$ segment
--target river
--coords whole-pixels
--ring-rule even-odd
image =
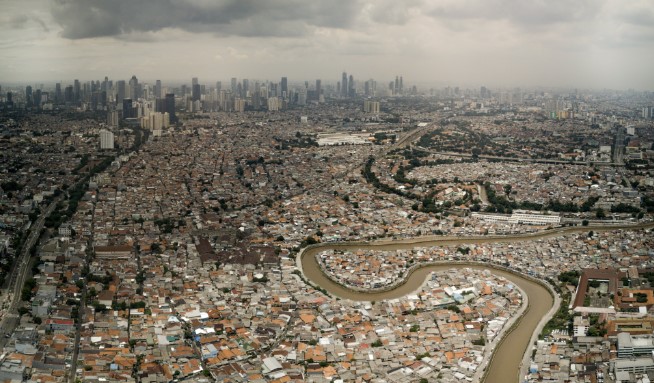
[[[338,284],[327,277],[321,270],[314,256],[317,251],[310,251],[303,255],[302,264],[304,275],[315,284],[325,289],[331,294],[342,298],[361,301],[378,301],[402,297],[419,289],[431,272],[456,268],[469,267],[480,270],[487,269],[492,270],[494,274],[502,276],[510,280],[521,288],[529,298],[530,306],[517,327],[506,336],[504,340],[495,351],[485,379],[486,382],[507,382],[516,381],[524,353],[528,346],[534,330],[540,321],[552,307],[554,301],[548,290],[544,286],[511,273],[491,267],[486,267],[478,265],[467,265],[455,264],[449,265],[429,266],[418,269],[409,276],[405,283],[390,291],[365,293],[352,291]],[[346,250],[341,246],[338,250]],[[326,250],[322,247],[319,251]]]
[[[473,243],[512,242],[535,240],[590,230],[601,231],[621,229],[634,229],[652,228],[654,224],[648,223],[634,226],[575,227],[551,230],[532,234],[497,237],[486,236],[482,237],[434,238],[418,238],[394,241],[382,241],[372,244],[325,243],[303,250],[299,255],[299,264],[305,277],[316,285],[322,287],[334,296],[357,301],[378,301],[399,298],[418,290],[431,272],[456,268],[470,267],[476,269],[489,269],[495,274],[505,277],[517,285],[528,296],[529,308],[512,331],[508,333],[493,353],[484,381],[490,383],[519,381],[519,371],[527,350],[541,321],[553,308],[555,301],[549,290],[545,286],[519,274],[505,271],[490,265],[468,265],[456,263],[441,265],[426,266],[418,269],[406,277],[405,283],[387,291],[358,292],[346,288],[327,277],[321,269],[315,256],[319,252],[332,249],[343,251],[360,249],[384,251],[446,245],[463,245]]]

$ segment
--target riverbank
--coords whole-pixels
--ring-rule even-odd
[[[316,252],[328,246],[323,245],[311,251],[299,253],[297,260],[304,276],[318,286],[325,289],[331,294],[345,299],[369,301],[399,298],[417,290],[423,285],[427,277],[434,271],[447,270],[453,267],[467,267],[479,270],[491,270],[494,274],[502,276],[514,283],[519,288],[524,297],[531,300],[532,305],[521,315],[516,315],[512,318],[512,322],[505,325],[502,336],[496,337],[495,344],[490,347],[491,358],[486,365],[480,368],[486,367],[484,381],[494,382],[499,381],[507,382],[516,380],[521,369],[522,360],[530,344],[533,330],[545,316],[554,303],[554,299],[550,294],[550,290],[545,287],[542,282],[534,278],[520,274],[499,265],[493,265],[477,262],[451,262],[447,261],[418,268],[404,278],[404,282],[393,291],[367,293],[354,291],[335,282],[324,273],[315,257]]]
[[[495,274],[504,275],[522,289],[531,304],[520,321],[516,318],[503,337],[504,341],[497,343],[488,364],[486,381],[513,381],[525,375],[530,363],[531,350],[544,326],[558,309],[560,299],[553,289],[540,279],[524,274],[529,270],[522,268],[518,270],[507,269],[492,258],[478,262],[461,260],[467,258],[462,255],[450,255],[439,264],[430,262],[420,262],[394,284],[394,288],[381,291],[373,289],[364,289],[357,291],[334,281],[320,266],[316,256],[319,252],[327,250],[351,251],[364,250],[386,251],[422,247],[459,246],[503,243],[507,244],[530,241],[537,241],[592,231],[596,233],[623,230],[631,231],[654,228],[654,222],[632,225],[580,226],[554,229],[522,235],[453,237],[433,236],[392,240],[386,239],[373,242],[355,242],[325,243],[312,245],[301,250],[296,256],[296,265],[307,280],[337,297],[358,301],[377,301],[400,298],[419,290],[431,272],[450,267],[469,267],[491,269]],[[529,273],[544,279],[544,275]]]

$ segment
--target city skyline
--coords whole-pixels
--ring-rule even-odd
[[[17,1],[4,2],[0,23],[5,41],[0,46],[0,83],[56,82],[68,79],[128,78],[134,74],[148,74],[144,80],[186,81],[191,76],[211,81],[233,77],[278,79],[287,76],[289,81],[321,79],[327,83],[338,81],[340,72],[345,70],[363,82],[370,77],[385,82],[402,73],[414,83],[502,86],[525,86],[601,88],[648,90],[654,88],[654,78],[648,65],[654,58],[654,5],[647,1],[619,2],[614,0],[574,2],[533,2],[513,4],[507,1],[441,1],[435,3],[416,0],[402,3],[361,1],[307,3],[295,1],[280,1],[261,4],[192,0],[172,3],[92,2],[73,0],[50,2],[41,0]]]

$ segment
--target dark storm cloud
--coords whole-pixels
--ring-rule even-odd
[[[178,28],[193,32],[209,32],[221,35],[254,36],[300,36],[306,33],[308,26],[343,28],[349,27],[356,16],[359,5],[357,1],[347,0],[333,0],[326,2],[299,0],[262,1],[256,0],[224,0],[218,1],[198,0],[55,0],[52,7],[53,19],[62,26],[62,36],[69,39],[78,39],[108,36],[118,36],[132,33],[157,31],[166,28]]]

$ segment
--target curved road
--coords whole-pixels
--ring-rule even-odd
[[[355,292],[337,283],[322,271],[315,256],[319,252],[330,249],[347,250],[363,249],[372,250],[387,250],[408,249],[416,247],[471,244],[478,243],[515,242],[535,240],[591,230],[598,231],[605,231],[621,229],[633,230],[654,228],[654,222],[636,225],[592,226],[563,228],[525,235],[462,237],[424,237],[411,239],[378,241],[373,243],[328,243],[316,245],[304,249],[298,254],[297,264],[305,277],[315,284],[340,297],[353,300],[368,301],[400,298],[420,288],[429,274],[434,271],[463,266],[455,264],[432,265],[419,268],[406,276],[403,283],[388,291]],[[518,285],[527,295],[529,306],[523,317],[517,320],[517,324],[500,342],[492,356],[484,380],[491,382],[506,382],[518,380],[525,366],[523,361],[528,361],[529,347],[544,325],[558,308],[559,300],[543,285],[518,274],[501,270],[495,265],[465,265],[480,269],[492,269],[494,273],[505,277]],[[496,347],[494,342],[491,347]]]

